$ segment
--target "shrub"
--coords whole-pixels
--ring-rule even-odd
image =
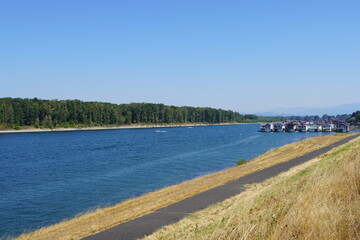
[[[244,159],[238,159],[237,161],[236,159],[236,164],[237,166],[245,164],[247,161]]]

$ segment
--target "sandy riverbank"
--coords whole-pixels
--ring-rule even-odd
[[[186,127],[207,126],[228,125],[232,125],[245,124],[243,123],[232,123],[210,124],[203,124],[199,123],[195,124],[196,123],[192,124],[164,124],[158,125],[154,124],[136,125],[123,125],[119,126],[89,127],[67,128],[42,129],[38,128],[33,128],[16,130],[14,129],[4,130],[0,130],[0,134],[3,133],[27,133],[48,132],[54,132],[75,131],[84,131],[105,130],[127,129],[155,128],[159,128],[180,127]]]

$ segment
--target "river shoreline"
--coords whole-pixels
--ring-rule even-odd
[[[111,126],[107,126],[101,127],[102,126],[94,127],[85,127],[69,128],[65,128],[43,129],[37,128],[21,129],[17,130],[13,129],[5,130],[0,130],[0,134],[15,133],[29,133],[52,132],[56,132],[79,131],[85,131],[108,130],[131,129],[155,128],[159,128],[182,127],[186,127],[209,126],[216,126],[231,125],[248,124],[246,123],[229,123],[209,124],[196,123],[192,124],[163,124],[159,125],[155,124],[133,125]]]
[[[163,188],[147,193],[143,195],[120,202],[112,206],[98,209],[65,221],[36,230],[32,232],[21,235],[15,239],[20,240],[39,239],[56,239],[60,238],[67,239],[83,239],[94,234],[148,214],[157,210],[217,187],[242,177],[269,167],[286,162],[292,159],[330,145],[345,138],[354,134],[341,134],[337,135],[331,135],[313,138],[279,147],[256,157],[244,165],[233,167],[227,169]]]

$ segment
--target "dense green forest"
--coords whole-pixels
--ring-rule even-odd
[[[356,124],[360,124],[360,111],[355,111],[357,112],[354,112],[348,120],[350,122]]]
[[[286,118],[289,120],[294,120],[313,121],[319,121],[338,120],[345,120],[352,124],[360,124],[360,111],[357,111],[351,114],[333,115],[329,115],[325,114],[322,116],[321,117],[317,115],[303,116],[290,116]]]
[[[299,116],[290,116],[286,118],[289,120],[294,120],[311,121],[324,121],[333,120],[337,120],[341,119],[344,120],[348,119],[351,115],[351,114],[334,115],[329,115],[325,114],[321,117],[317,115]]]
[[[24,127],[47,128],[70,127],[112,126],[117,125],[146,124],[174,124],[197,123],[208,123],[212,124],[221,123],[245,123],[269,121],[276,121],[285,120],[281,117],[260,117],[250,114],[243,115],[233,111],[227,110],[208,108],[183,107],[167,106],[163,104],[140,103],[122,104],[115,104],[99,102],[85,102],[78,100],[42,100],[35,98],[31,99],[15,98],[0,98],[0,129],[19,129]]]

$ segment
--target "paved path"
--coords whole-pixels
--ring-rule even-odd
[[[163,226],[171,224],[176,222],[192,213],[208,207],[208,206],[225,200],[240,193],[246,189],[243,185],[247,184],[258,183],[275,176],[282,172],[286,171],[293,167],[303,163],[327,152],[333,148],[341,145],[359,136],[360,135],[351,136],[327,146],[291,160],[267,168],[245,176],[221,186],[214,188],[161,209],[149,214],[121,224],[112,228],[88,237],[83,240],[130,240],[139,238],[152,233]]]

